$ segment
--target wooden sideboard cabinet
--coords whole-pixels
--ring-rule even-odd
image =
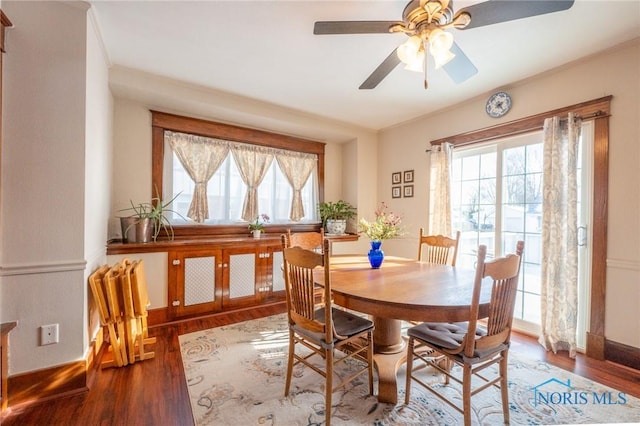
[[[168,255],[168,271],[169,313],[172,318],[206,314],[263,304],[273,301],[284,300],[284,282],[281,269],[282,261],[282,254],[279,241],[266,240],[260,241],[251,241],[247,243],[237,243],[230,247],[225,244],[218,246],[214,244],[207,248],[190,249],[192,248],[169,250]]]
[[[209,238],[176,239],[171,241],[161,240],[151,243],[135,243],[109,242],[107,246],[107,255],[134,256],[144,253],[167,253],[167,287],[166,311],[162,315],[163,320],[174,320],[284,301],[286,296],[282,267],[283,259],[280,233],[270,232],[259,239],[243,236],[232,236]],[[330,237],[333,242],[356,241],[357,235]]]

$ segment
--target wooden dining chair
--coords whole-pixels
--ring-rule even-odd
[[[329,241],[325,240],[323,250],[324,254],[298,247],[288,247],[287,236],[283,235],[282,240],[288,321],[289,327],[289,344],[285,396],[289,395],[294,366],[302,363],[325,378],[325,425],[330,425],[332,406],[332,393],[344,386],[363,374],[368,373],[369,393],[373,395],[373,322],[352,313],[335,308],[332,304],[331,288],[330,258],[327,254]],[[340,364],[350,365],[353,358],[360,361],[357,371],[351,373],[334,386],[334,368]],[[324,268],[324,296],[322,306],[318,307],[314,295],[315,286],[314,273],[315,268]],[[312,351],[299,353],[295,350],[298,344]],[[311,361],[314,360],[324,364],[324,369]]]
[[[431,263],[455,266],[460,236],[460,231],[457,231],[454,239],[443,235],[425,235],[424,228],[420,228],[418,255],[418,261],[423,261]]]
[[[418,261],[423,261],[429,263],[455,266],[456,262],[458,247],[460,236],[460,231],[456,232],[455,239],[441,235],[425,235],[424,228],[420,228],[418,255]],[[418,321],[408,321],[415,326],[421,323]]]
[[[457,323],[434,323],[426,322],[408,329],[408,351],[407,356],[405,404],[409,404],[412,381],[422,386],[463,414],[465,426],[471,425],[471,397],[479,392],[499,383],[501,393],[504,422],[509,424],[508,383],[507,379],[508,361],[508,354],[515,301],[524,242],[518,241],[515,253],[485,263],[486,245],[479,246],[476,274],[469,313],[469,321]],[[434,386],[429,385],[423,377],[417,375],[414,361],[434,368],[445,375],[445,384],[449,384],[450,379],[462,385],[462,407],[448,398]],[[487,281],[491,282],[491,295],[485,327],[478,327],[478,318],[480,311],[480,299],[483,285],[489,285]],[[426,344],[444,356],[446,361],[444,365],[439,359],[423,355],[415,349],[417,343]],[[477,373],[494,364],[499,364],[498,373],[491,379]],[[479,377],[484,383],[477,385],[472,389],[472,377]],[[462,375],[456,374],[452,368],[453,363],[462,367]],[[492,280],[483,280],[489,276]]]
[[[312,250],[321,253],[323,252],[325,235],[324,234],[324,230],[322,229],[318,232],[305,232],[291,233],[291,229],[288,229],[286,234],[288,243],[287,242],[287,247],[292,247],[297,246],[308,250]]]

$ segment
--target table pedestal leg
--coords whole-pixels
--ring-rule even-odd
[[[405,343],[401,335],[401,327],[402,321],[393,319],[374,317],[373,319],[375,327],[374,332],[374,349],[375,353],[386,354],[393,354],[403,351],[405,347]]]
[[[401,335],[401,327],[402,321],[393,319],[374,317],[374,322],[375,326],[374,333],[374,359],[378,375],[378,400],[381,402],[395,404],[397,403],[397,369],[405,362],[406,358],[405,343]]]
[[[378,376],[378,401],[384,403],[397,404],[398,400],[397,370],[406,360],[406,353],[404,351],[393,354],[374,354],[374,361]]]

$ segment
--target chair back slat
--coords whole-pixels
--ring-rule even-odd
[[[455,266],[460,235],[460,231],[457,231],[455,239],[440,235],[424,235],[424,228],[420,228],[418,255],[418,260],[430,263]]]
[[[314,284],[312,270],[307,267],[303,267],[290,263],[289,266],[290,281],[292,304],[292,309],[298,314],[308,319],[313,319],[314,317],[315,306],[314,299]]]
[[[488,335],[497,334],[507,327],[510,327],[513,314],[518,279],[517,274],[515,277],[503,280],[495,280],[493,286],[492,291],[491,302],[487,326],[487,331]]]

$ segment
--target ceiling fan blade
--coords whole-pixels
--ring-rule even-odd
[[[518,19],[551,13],[569,9],[574,4],[574,0],[489,0],[459,10],[457,14],[464,12],[468,13],[471,17],[471,23],[464,28],[464,30]]]
[[[359,89],[363,90],[374,89],[397,65],[401,62],[396,53],[396,48],[391,53],[371,74],[361,85]]]
[[[456,43],[454,42],[450,50],[456,57],[442,67],[456,84],[459,84],[465,81],[474,75],[477,74],[478,70]]]
[[[403,24],[396,21],[317,21],[314,25],[314,34],[320,35],[341,34],[360,34],[383,33],[390,33],[389,29],[392,25],[399,24]]]

